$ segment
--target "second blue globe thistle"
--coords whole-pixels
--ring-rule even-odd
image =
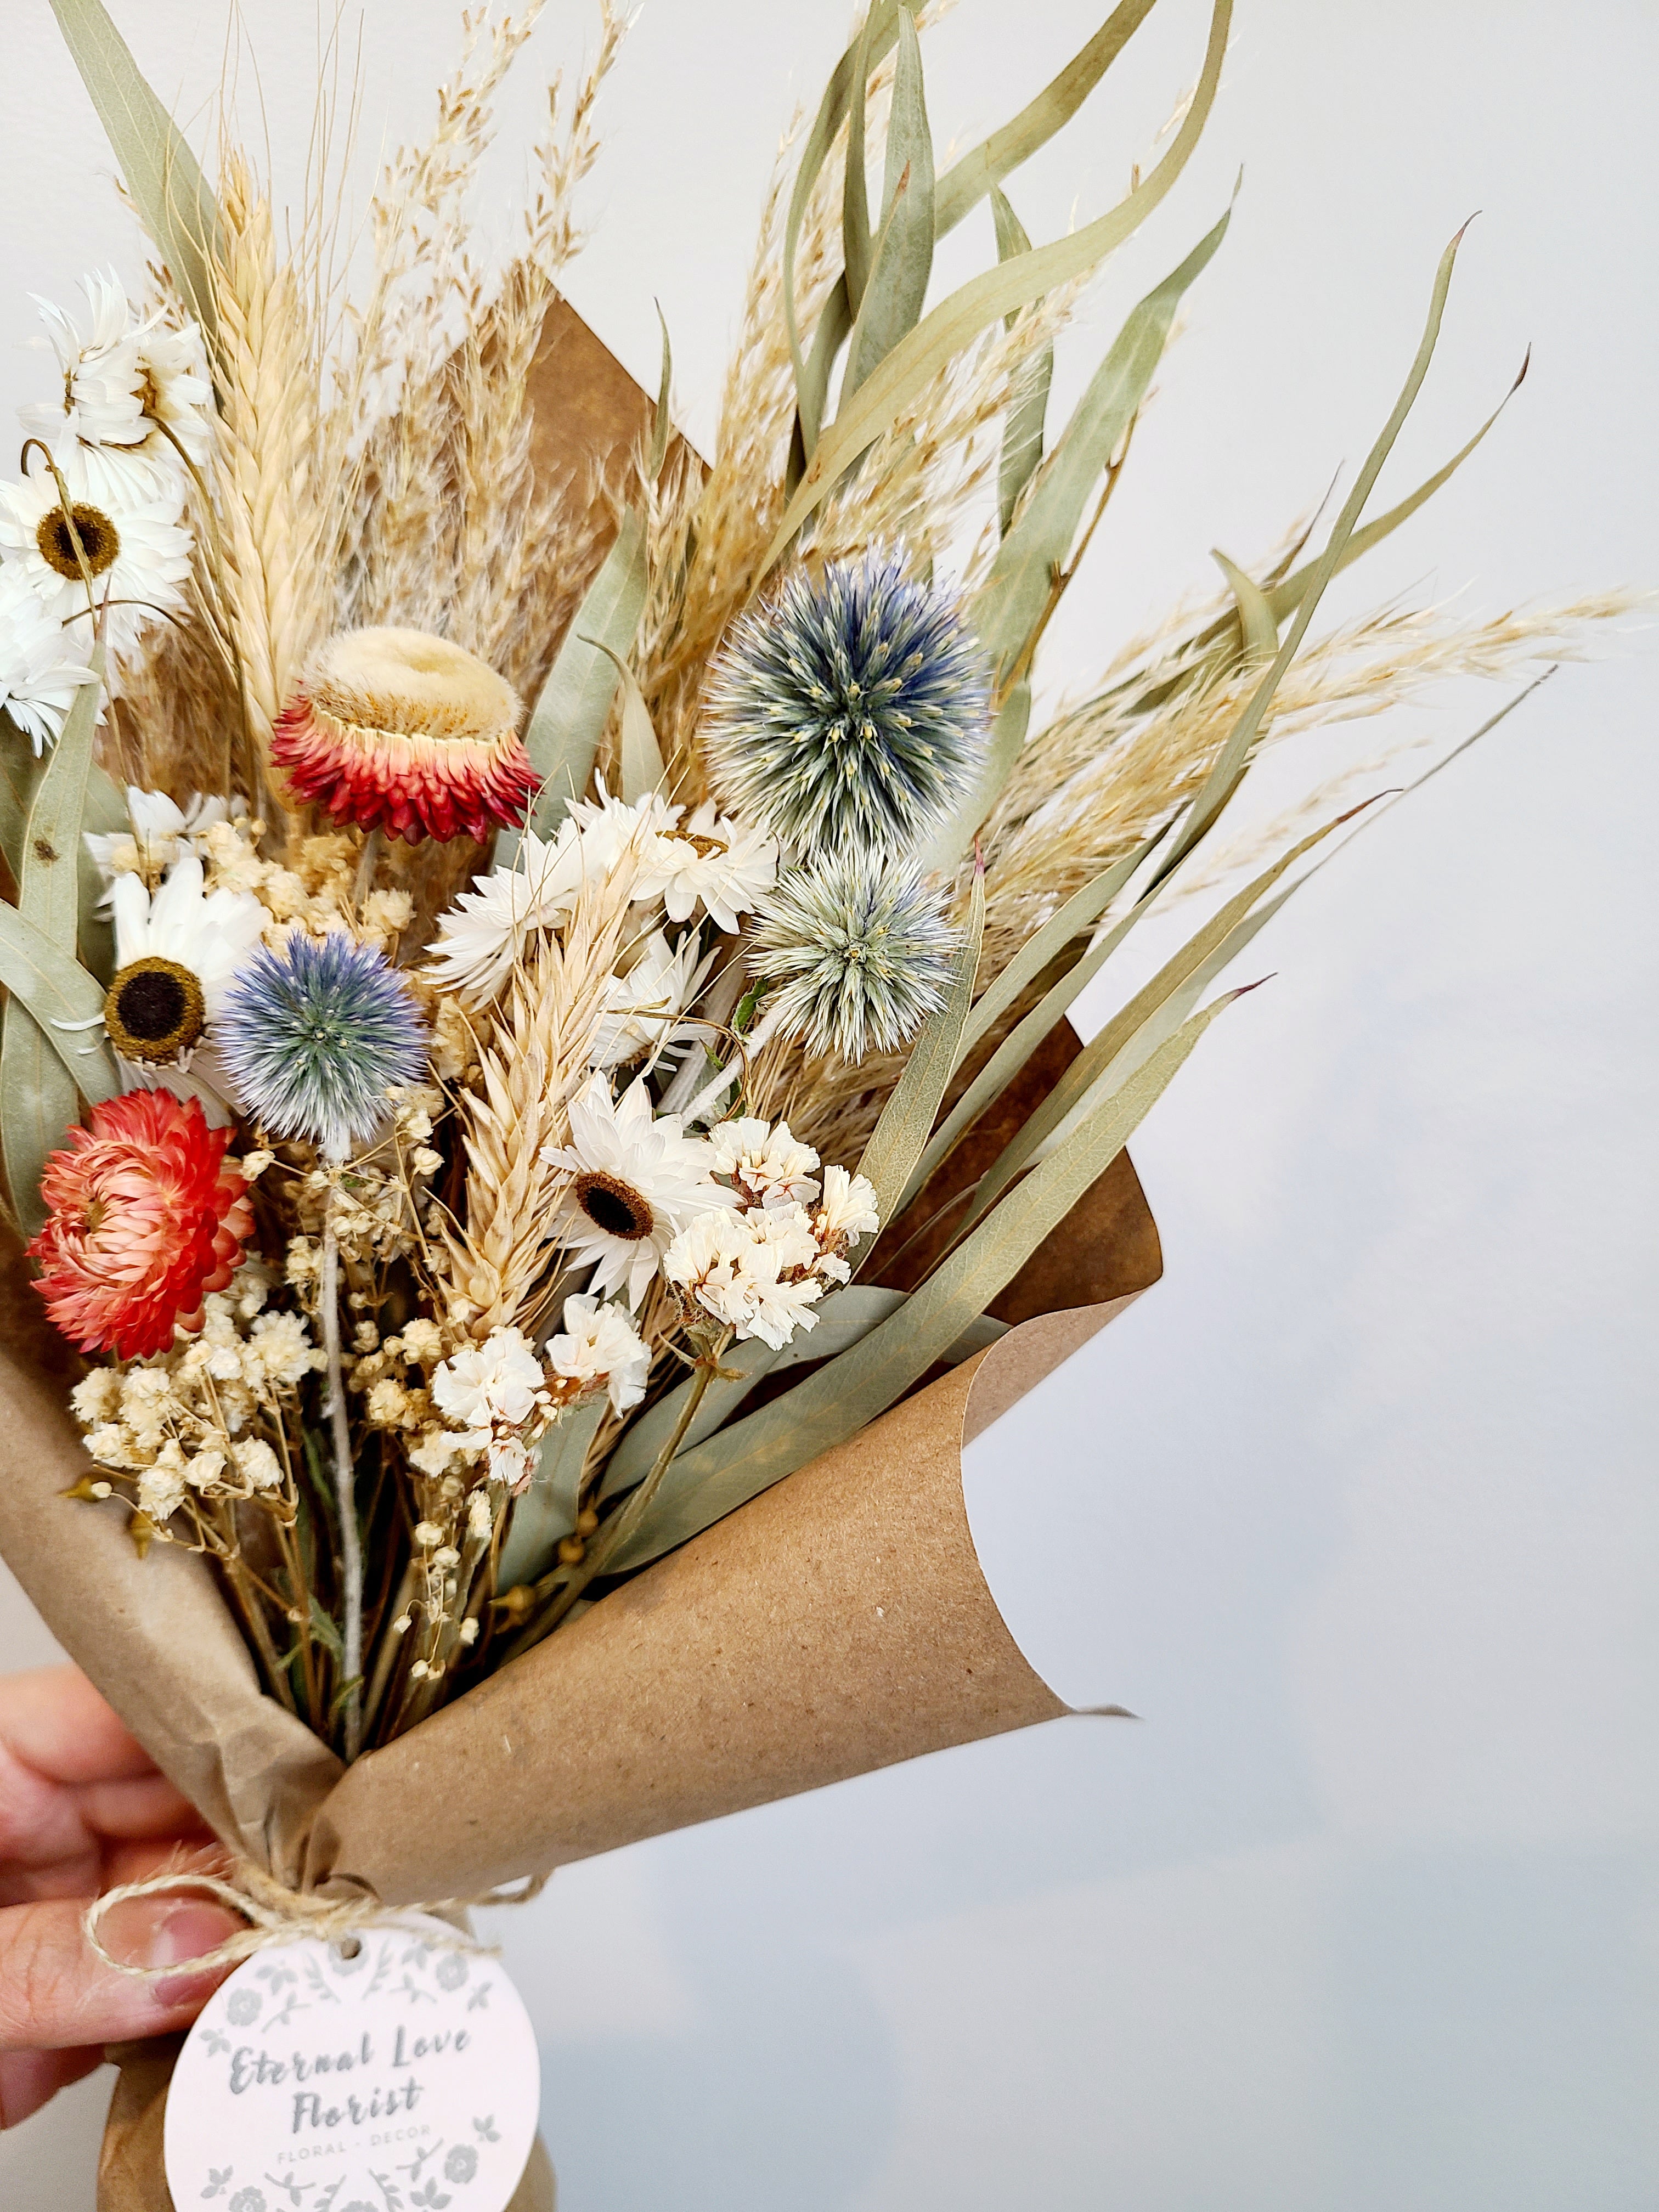
[[[891,854],[914,849],[969,789],[985,756],[989,702],[982,655],[951,592],[910,579],[898,556],[874,550],[855,561],[830,563],[819,581],[799,571],[788,579],[775,600],[739,624],[715,673],[707,750],[713,787],[732,811],[759,821],[800,852]]]
[[[368,1138],[386,1115],[390,1091],[420,1080],[426,1066],[426,1033],[406,984],[380,951],[337,933],[319,942],[297,934],[278,950],[262,946],[237,973],[215,1033],[221,1060],[245,1108],[273,1135],[311,1140],[330,1158],[343,1159],[353,1144]]]
[[[765,903],[748,959],[752,973],[775,987],[766,1000],[786,1035],[799,1038],[810,1054],[857,1064],[869,1049],[891,1053],[909,1040],[944,1001],[959,939],[946,920],[944,893],[927,888],[914,868],[902,863],[876,864],[854,856],[827,859],[782,878]]]

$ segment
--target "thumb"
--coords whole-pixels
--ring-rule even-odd
[[[112,1957],[137,1966],[178,1966],[179,1974],[151,1982],[125,1976],[104,1963],[87,1942],[82,1925],[84,1899],[51,1899],[0,1911],[0,2051],[79,2048],[168,2033],[186,2027],[230,1969],[223,1966],[191,1972],[190,1963],[238,1932],[244,1923],[222,1905],[195,1899],[161,1897],[124,1900],[104,1917],[100,1938]]]

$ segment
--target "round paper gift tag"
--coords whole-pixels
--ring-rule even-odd
[[[227,2212],[504,2212],[525,2171],[537,2127],[540,2073],[534,2033],[526,2010],[496,1958],[454,1948],[452,1931],[437,1921],[410,1915],[406,1926],[363,1929],[354,1957],[312,1937],[268,1948],[241,1964],[210,1999],[187,2038],[171,2081],[165,2117],[164,2167],[175,2205],[214,2204]]]

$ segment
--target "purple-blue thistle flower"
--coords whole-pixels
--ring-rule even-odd
[[[890,1053],[908,1041],[944,1001],[959,939],[945,918],[944,892],[925,889],[915,868],[901,863],[881,864],[854,856],[830,857],[782,878],[767,900],[748,955],[751,972],[777,987],[766,999],[786,1034],[800,1039],[810,1054],[857,1064],[869,1049]]]
[[[951,592],[910,579],[896,554],[873,550],[857,560],[829,564],[819,581],[798,570],[773,601],[739,623],[715,672],[706,749],[714,789],[734,813],[762,822],[805,857],[835,852],[886,856],[915,849],[968,791],[986,755],[989,696],[982,653]]]
[[[422,1079],[427,1060],[426,1032],[405,981],[380,951],[335,932],[319,942],[297,934],[279,949],[259,947],[237,973],[214,1032],[222,1064],[245,1107],[273,1135],[311,1140],[330,1158],[345,1158],[353,1144],[369,1137],[386,1115],[390,1091]]]

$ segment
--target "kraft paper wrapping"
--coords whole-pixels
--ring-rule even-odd
[[[120,1515],[62,1497],[88,1468],[64,1399],[76,1368],[44,1317],[15,1241],[0,1249],[0,1548],[58,1639],[227,1845],[295,1883],[365,1889],[394,1905],[461,1894],[933,1751],[1059,1717],[1066,1709],[1027,1664],[995,1608],[974,1549],[962,1492],[961,1450],[1162,1273],[1157,1232],[1132,1166],[1120,1155],[993,1309],[1015,1328],[987,1352],[933,1381],[871,1426],[616,1590],[554,1638],[350,1770],[263,1692],[237,1626],[205,1563],[163,1545],[137,1559]],[[649,402],[562,301],[552,312],[537,374],[539,462],[557,471],[616,460],[648,418]],[[98,2212],[173,2212],[161,2165],[161,2118],[176,2042],[124,2047],[100,2161]],[[553,2179],[539,2144],[511,2212],[551,2212]],[[1079,1048],[1066,1032],[1030,1073],[1038,1096]],[[1005,1138],[988,1122],[967,1141],[994,1157]]]

